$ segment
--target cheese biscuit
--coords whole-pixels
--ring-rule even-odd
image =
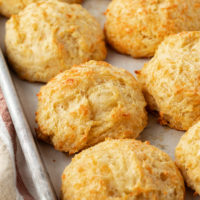
[[[71,67],[72,65],[77,64],[91,60],[104,60],[106,56],[106,50],[103,32],[99,24],[94,17],[91,16],[81,5],[75,4],[69,4],[53,0],[51,1],[42,1],[37,3],[33,3],[29,5],[21,12],[17,15],[13,15],[6,23],[6,32],[5,41],[7,56],[12,67],[21,78],[33,82],[46,82],[59,73]]]
[[[141,88],[133,76],[125,70],[114,67],[105,62],[99,61],[90,61],[81,65],[72,67],[72,68],[58,75],[46,85],[42,87],[38,95],[38,107],[36,115],[36,120],[38,124],[37,134],[38,138],[53,144],[56,149],[65,152],[74,153],[104,140],[108,137],[113,138],[136,138],[145,127],[147,123],[147,114],[145,110],[146,103],[143,96]]]
[[[108,7],[106,14],[105,32],[106,34],[107,40],[111,46],[121,53],[127,54],[137,58],[144,57],[149,57],[153,56],[158,46],[163,40],[166,36],[183,31],[196,31],[200,30],[200,0],[164,0],[160,1],[156,0],[112,0]]]
[[[34,3],[39,1],[41,0],[0,0],[0,14],[6,17],[10,17],[12,15],[17,14],[21,11],[28,5],[32,3]],[[81,0],[58,0],[61,1],[68,3],[80,3],[83,1]]]
[[[176,154],[175,152],[177,166],[179,167],[183,175],[188,186],[195,190],[200,196],[200,121],[197,123],[188,130],[181,138],[176,148]]]
[[[94,199],[103,200],[184,200],[184,183],[181,175],[174,163],[168,155],[157,148],[151,145],[132,139],[122,139],[120,140],[107,140],[88,149],[83,151],[75,156],[70,164],[65,169],[62,176],[62,200],[76,200],[80,199],[89,200],[96,200]]]
[[[162,124],[178,130],[187,130],[196,122],[200,119],[200,48],[200,32],[183,32],[168,37],[162,42],[154,56],[149,63],[145,64],[141,71],[138,72],[138,78],[143,86],[143,91],[150,110],[155,111],[159,114],[159,122]]]

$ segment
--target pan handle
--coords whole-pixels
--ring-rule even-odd
[[[0,85],[10,113],[13,122],[15,127],[18,138],[26,160],[28,166],[31,172],[32,179],[39,198],[39,200],[56,200],[56,196],[49,178],[44,167],[36,146],[34,139],[29,126],[26,119],[14,85],[6,63],[3,54],[0,48]]]

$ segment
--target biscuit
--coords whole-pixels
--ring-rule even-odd
[[[20,0],[0,0],[0,14],[4,16],[9,17],[14,14],[18,14],[18,12],[22,11],[26,6],[32,3],[40,1],[38,0],[22,0],[24,1]],[[80,3],[83,1],[81,0],[58,0],[61,1],[68,3]]]
[[[200,0],[164,0],[160,1],[150,0],[113,0],[109,5],[106,14],[105,33],[108,41],[111,46],[121,53],[127,54],[137,58],[140,57],[149,57],[153,56],[155,51],[160,43],[165,37],[171,34],[176,33],[183,31],[195,31],[200,30]]]
[[[42,87],[38,95],[38,108],[36,114],[36,120],[38,124],[37,134],[38,138],[53,144],[56,149],[61,151],[68,152],[71,154],[79,151],[84,148],[94,145],[107,137],[116,138],[133,138],[137,137],[147,124],[147,115],[145,109],[146,103],[143,96],[141,88],[133,76],[125,70],[114,67],[107,63],[102,61],[90,61],[79,66],[75,66],[58,75],[45,86]]]
[[[184,200],[184,183],[181,175],[174,163],[168,155],[155,147],[146,143],[132,139],[123,139],[119,140],[115,140],[107,140],[88,149],[83,151],[75,156],[70,164],[67,166],[62,175],[62,200],[77,200],[84,196],[84,200],[92,200],[96,199],[101,200],[171,200]]]
[[[69,4],[57,1],[42,1],[38,3],[33,3],[28,6],[21,12],[17,15],[13,15],[6,23],[6,31],[5,42],[8,59],[16,73],[23,79],[34,82],[46,82],[59,73],[69,68],[73,65],[82,63],[92,59],[95,60],[103,60],[106,56],[106,50],[103,32],[99,24],[81,5],[75,4]]]
[[[179,168],[181,171],[188,186],[195,190],[200,196],[200,147],[200,121],[199,121],[188,130],[181,138],[176,148],[175,156],[176,158],[176,163]]]
[[[200,32],[184,32],[167,37],[158,48],[155,55],[149,63],[145,64],[141,71],[138,72],[138,78],[143,86],[144,95],[148,104],[149,109],[152,111],[157,111],[159,115],[159,122],[162,124],[178,130],[187,130],[196,122],[200,119],[200,56]]]

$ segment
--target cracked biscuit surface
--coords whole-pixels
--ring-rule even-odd
[[[153,56],[155,51],[160,43],[167,36],[171,34],[176,33],[183,31],[195,31],[200,30],[200,0],[113,0],[109,5],[106,14],[105,33],[108,41],[110,45],[120,52],[126,54],[130,55],[134,57],[149,57]]]
[[[58,75],[46,85],[42,87],[38,95],[38,107],[36,115],[36,120],[38,124],[37,134],[39,138],[52,144],[58,150],[73,153],[77,152],[87,147],[94,145],[108,137],[115,138],[136,138],[145,127],[147,123],[147,114],[145,110],[146,103],[143,96],[140,86],[132,75],[125,70],[114,67],[107,63],[102,61],[90,61],[81,65],[72,67],[72,68]]]
[[[41,0],[0,0],[0,14],[4,16],[9,17],[12,15],[17,14],[21,11],[28,5],[32,3],[38,2]],[[80,3],[83,1],[81,0],[59,0],[60,1],[68,3]],[[54,0],[56,1],[58,0],[56,0]]]
[[[196,122],[200,120],[200,46],[200,32],[183,32],[168,37],[161,43],[155,55],[138,73],[139,82],[141,82],[143,86],[144,95],[148,104],[149,109],[152,111],[157,111],[159,115],[159,122],[162,124],[178,130],[187,130]]]
[[[181,175],[174,163],[168,155],[157,148],[147,143],[143,143],[140,141],[132,139],[122,139],[120,140],[116,139],[114,140],[107,140],[79,153],[73,158],[71,163],[65,169],[62,176],[62,200],[76,200],[80,199],[89,200],[96,200],[94,199],[103,200],[184,200],[184,183]]]
[[[7,56],[12,67],[21,78],[33,82],[46,82],[59,73],[71,67],[72,65],[77,64],[91,60],[104,60],[106,56],[106,50],[103,32],[99,24],[94,17],[89,14],[87,10],[80,5],[76,4],[69,4],[52,0],[50,1],[43,1],[31,4],[28,6],[21,12],[17,15],[12,16],[6,23],[6,32],[5,41]]]

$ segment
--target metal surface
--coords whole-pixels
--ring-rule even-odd
[[[28,166],[31,172],[32,179],[38,195],[39,200],[55,200],[56,198],[55,193],[50,183],[49,178],[44,168],[39,154],[35,143],[30,129],[24,114],[18,97],[12,80],[6,63],[1,50],[0,51],[0,82],[1,88],[7,103],[8,108],[16,130],[18,137],[20,143]]]

